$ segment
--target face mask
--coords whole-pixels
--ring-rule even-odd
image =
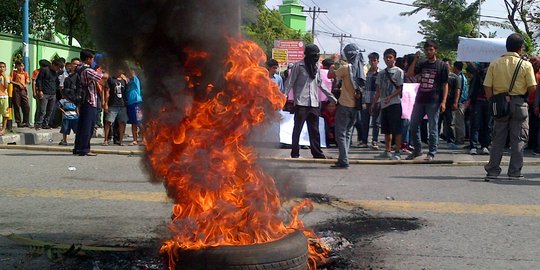
[[[314,62],[318,62],[320,57],[319,57],[318,53],[317,55],[310,55],[309,58]]]

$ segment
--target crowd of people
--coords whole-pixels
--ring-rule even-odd
[[[384,148],[378,156],[383,159],[401,160],[403,153],[408,161],[422,157],[426,162],[435,158],[441,140],[446,141],[449,150],[467,149],[470,155],[490,155],[490,162],[484,167],[487,173],[486,181],[498,177],[501,172],[500,163],[504,147],[508,146],[512,152],[508,173],[509,178],[521,178],[524,148],[532,149],[534,155],[540,155],[540,133],[538,127],[540,123],[540,95],[536,95],[540,72],[540,57],[527,58],[523,54],[524,37],[516,33],[509,36],[506,43],[507,53],[491,63],[455,62],[437,57],[438,44],[430,39],[424,43],[424,55],[420,52],[399,57],[394,49],[389,48],[383,53],[384,66],[380,66],[378,53],[369,53],[367,64],[357,44],[346,45],[342,52],[343,61],[337,57],[325,59],[319,64],[320,56],[318,47],[313,44],[305,46],[305,60],[292,64],[282,76],[277,75],[277,63],[274,59],[267,62],[271,77],[289,100],[284,110],[294,113],[291,158],[299,158],[299,138],[302,127],[306,122],[310,140],[310,147],[313,158],[327,158],[320,147],[319,122],[320,115],[325,119],[327,145],[336,144],[340,155],[332,168],[349,168],[348,151],[352,144],[353,132],[357,132],[357,147],[379,149],[379,133],[384,134]],[[492,108],[494,100],[490,97],[503,93],[509,102],[510,113],[502,117],[493,117]],[[422,152],[423,142],[428,146],[427,154]]]
[[[104,61],[98,63],[93,52],[89,50],[82,50],[79,58],[74,58],[68,62],[63,58],[57,58],[51,61],[45,59],[39,60],[39,68],[33,71],[31,79],[22,61],[16,61],[10,75],[6,75],[6,62],[0,62],[0,113],[3,117],[2,127],[0,135],[4,135],[9,114],[8,109],[8,88],[11,83],[13,87],[12,96],[13,117],[18,128],[51,129],[60,128],[59,132],[64,136],[59,145],[67,146],[69,133],[74,132],[75,136],[73,154],[84,156],[95,156],[90,150],[90,140],[95,134],[97,128],[104,127],[104,138],[103,147],[112,143],[124,146],[124,135],[126,124],[131,124],[133,140],[129,145],[137,145],[142,131],[142,102],[141,85],[135,70],[126,64],[121,67],[110,68]],[[30,122],[29,90],[30,86],[37,106],[33,126]]]

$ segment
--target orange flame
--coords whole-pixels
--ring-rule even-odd
[[[187,89],[194,93],[204,88],[207,97],[204,101],[195,99],[190,108],[184,108],[185,117],[180,123],[168,124],[170,120],[164,114],[148,121],[145,135],[148,160],[156,176],[164,180],[168,193],[175,201],[172,212],[172,222],[168,225],[174,236],[162,245],[161,252],[169,254],[169,268],[174,269],[175,257],[179,249],[198,249],[226,245],[248,245],[278,240],[296,230],[304,230],[304,225],[298,217],[299,211],[306,206],[313,207],[309,201],[304,201],[292,210],[292,219],[288,226],[284,224],[280,199],[273,179],[264,173],[261,167],[256,164],[256,156],[253,148],[245,145],[246,138],[253,127],[262,123],[268,114],[281,109],[286,99],[270,79],[266,68],[259,66],[266,59],[263,52],[254,42],[229,39],[230,47],[225,65],[224,83],[221,90],[217,84],[200,85],[202,70],[199,64],[210,57],[210,53],[187,48],[184,52],[189,56],[184,65]],[[309,269],[316,269],[316,261],[324,261],[328,249],[315,241],[310,241],[310,251]],[[305,235],[311,239],[317,238],[313,232],[305,230]],[[166,112],[175,108],[164,108]]]

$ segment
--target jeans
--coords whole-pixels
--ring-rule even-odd
[[[466,132],[465,113],[464,105],[459,103],[459,107],[456,111],[452,112],[454,113],[454,123],[455,139],[456,143],[460,144],[464,142]]]
[[[438,135],[438,126],[437,124],[439,116],[439,103],[429,103],[425,104],[421,103],[415,103],[413,107],[412,116],[411,114],[410,133],[412,146],[414,147],[414,154],[419,156],[422,152],[422,146],[420,138],[420,125],[425,114],[428,118],[429,130],[429,155],[433,156],[437,153]]]
[[[446,110],[442,113],[440,113],[439,124],[438,123],[439,130],[439,134],[441,130],[441,126],[444,122],[442,133],[448,143],[455,143],[455,137],[454,128],[453,115],[454,111],[452,111],[452,104],[446,104]]]
[[[39,106],[40,111],[37,119],[35,122],[36,127],[42,126],[44,127],[49,125],[49,121],[50,117],[53,112],[54,106],[56,102],[56,95],[43,95],[39,100],[40,105]]]
[[[492,118],[489,111],[489,104],[487,100],[478,100],[473,104],[471,105],[470,134],[470,147],[471,149],[475,148],[478,149],[489,146],[491,142],[491,128]]]
[[[335,129],[336,141],[339,151],[339,155],[337,163],[343,165],[349,165],[348,156],[348,152],[350,145],[352,141],[352,132],[354,128],[356,120],[357,114],[357,109],[338,105],[336,113]]]
[[[409,131],[410,127],[410,120],[408,119],[402,119],[402,143],[407,144],[409,144],[410,139],[409,141],[410,133]]]
[[[367,144],[369,135],[370,123],[372,126],[372,141],[378,142],[378,139],[380,127],[380,114],[381,106],[380,108],[380,102],[375,105],[372,115],[369,111],[371,104],[369,103],[365,103],[361,110],[357,110],[357,115],[355,127],[356,127],[358,134],[358,142],[362,141],[362,142]]]

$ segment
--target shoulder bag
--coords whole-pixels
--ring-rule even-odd
[[[494,95],[489,99],[489,107],[491,115],[495,118],[499,119],[509,115],[510,109],[510,100],[509,96],[510,92],[514,86],[520,67],[523,61],[524,60],[520,59],[513,74],[512,80],[508,91],[500,94]]]

